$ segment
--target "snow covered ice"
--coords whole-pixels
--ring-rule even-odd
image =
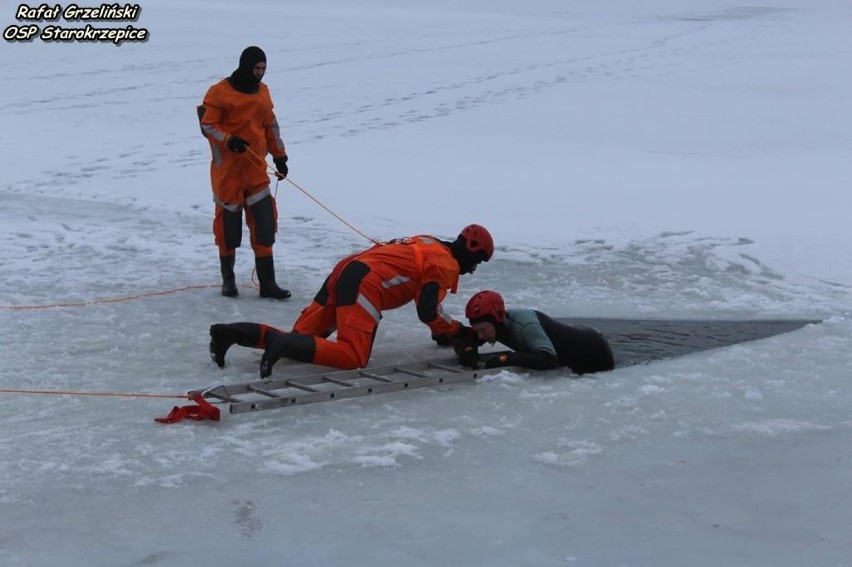
[[[0,69],[4,126],[0,141],[0,388],[170,394],[257,377],[259,352],[235,347],[221,371],[206,353],[210,323],[245,320],[291,325],[338,258],[370,244],[285,182],[278,185],[280,224],[276,254],[280,283],[294,292],[288,303],[260,300],[248,285],[253,261],[247,245],[237,252],[239,299],[220,297],[208,173],[209,147],[198,131],[195,109],[209,85],[232,71],[244,46],[260,45],[268,55],[267,77],[287,144],[292,178],[353,225],[379,240],[427,232],[449,237],[470,221],[490,228],[498,250],[444,305],[456,317],[474,291],[496,287],[509,303],[565,317],[821,319],[825,322],[773,338],[579,379],[504,372],[475,384],[233,416],[216,423],[155,424],[179,400],[0,394],[0,564],[7,566],[258,565],[630,565],[852,565],[852,389],[850,228],[852,7],[846,0],[777,0],[760,7],[724,0],[577,3],[570,1],[372,2],[169,2],[145,1],[136,26],[150,29],[149,42],[99,45],[3,42]],[[386,314],[376,340],[374,362],[439,353],[410,306]],[[9,306],[85,302],[208,284],[214,286],[131,301],[49,309],[13,310]],[[0,13],[14,24],[13,4]]]

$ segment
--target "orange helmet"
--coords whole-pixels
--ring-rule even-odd
[[[502,297],[498,292],[490,290],[485,290],[477,293],[471,297],[466,306],[465,314],[472,324],[491,318],[498,323],[504,323],[506,312],[504,301]]]
[[[489,261],[494,252],[494,245],[492,236],[486,228],[477,224],[471,224],[462,229],[460,236],[464,237],[467,250],[473,253],[482,251],[485,255],[485,261]]]

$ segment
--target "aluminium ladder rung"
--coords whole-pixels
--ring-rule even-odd
[[[382,382],[387,383],[391,383],[395,382],[395,380],[371,372],[361,371],[358,374],[358,376],[363,377]]]
[[[285,383],[287,386],[309,392],[319,392],[320,390],[311,387],[302,383],[291,380],[287,380]]]
[[[331,383],[345,387],[352,387],[355,385],[349,381],[341,380],[337,379],[330,376],[323,376],[323,381]]]
[[[205,397],[211,397],[231,403],[240,403],[244,401],[227,394],[227,386],[219,386],[214,388],[213,388],[206,391],[190,392],[189,395],[200,393]]]
[[[280,395],[270,391],[254,385],[249,385],[248,388],[253,392],[272,398],[276,398],[281,397]]]
[[[397,367],[393,370],[396,372],[422,378],[428,376],[425,373],[408,369],[401,367]]]
[[[429,363],[430,368],[441,370],[448,372],[452,372],[455,373],[460,371],[458,366],[454,367],[439,363]]]

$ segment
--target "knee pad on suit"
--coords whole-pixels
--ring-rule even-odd
[[[232,250],[240,247],[242,235],[242,210],[232,211],[222,208],[218,208],[214,221],[214,232],[216,243],[221,248],[227,250]]]
[[[362,280],[371,270],[367,265],[360,261],[354,260],[347,265],[342,271],[336,284],[336,305],[339,307],[354,305],[358,297]]]
[[[256,244],[263,246],[271,247],[275,241],[275,234],[277,227],[277,214],[272,196],[267,196],[250,206],[250,212],[253,218],[254,232],[254,240]]]

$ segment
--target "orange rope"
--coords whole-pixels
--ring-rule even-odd
[[[88,396],[113,397],[155,398],[168,398],[191,399],[188,394],[179,395],[157,394],[132,393],[112,392],[93,392],[81,391],[59,390],[37,390],[15,389],[0,389],[0,393],[32,394],[45,395],[65,395]]]
[[[268,163],[265,158],[260,156],[249,147],[246,147],[247,153],[246,157],[248,158],[251,163],[266,173],[278,177],[277,170],[272,168]]]
[[[33,310],[68,307],[83,307],[91,305],[129,301],[147,297],[162,296],[188,290],[218,287],[217,283],[207,285],[195,285],[163,291],[151,292],[115,298],[100,299],[85,301],[35,305],[0,305],[0,310],[10,310],[14,311]],[[381,242],[369,236],[342,218],[317,199],[297,183],[288,178],[284,179],[343,224],[374,244],[381,244]],[[267,161],[247,146],[247,157],[252,164],[266,173],[275,176],[279,181],[282,179],[275,169],[270,167]],[[252,277],[252,284],[258,288],[258,284],[254,280],[254,271]]]
[[[329,213],[346,226],[374,244],[381,244],[381,242],[367,235],[343,219],[338,215],[332,211],[295,182],[288,178],[284,179]]]
[[[339,216],[299,185],[286,176],[284,179],[343,224],[374,244],[381,244],[381,242],[369,236]],[[270,167],[267,161],[256,153],[248,146],[249,160],[257,167],[267,173],[275,176],[280,180],[281,178],[277,172]],[[259,166],[261,161],[264,166]]]
[[[64,307],[82,307],[97,304],[112,303],[128,301],[139,299],[145,297],[162,296],[188,290],[218,287],[219,284],[211,284],[209,285],[194,285],[163,291],[158,291],[139,294],[114,298],[99,299],[79,302],[73,302],[37,305],[0,305],[0,309],[11,310],[33,310]]]

